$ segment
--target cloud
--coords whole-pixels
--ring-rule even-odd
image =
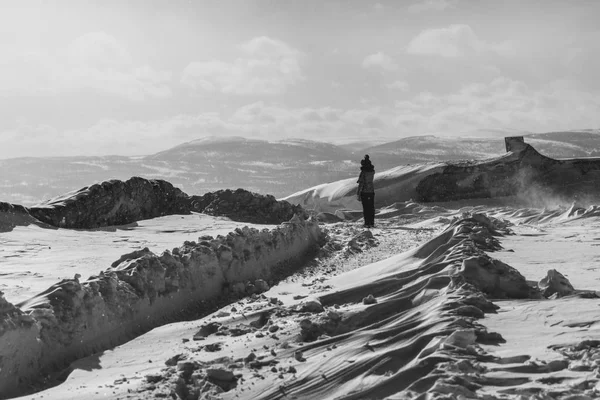
[[[0,158],[26,156],[120,154],[124,155],[151,154],[202,136],[213,135],[234,135],[274,140],[292,137],[300,137],[308,139],[337,141],[370,137],[400,137],[406,135],[433,134],[450,136],[468,133],[481,129],[515,130],[541,132],[600,126],[600,95],[580,89],[570,81],[557,81],[538,87],[532,87],[521,81],[505,77],[499,77],[488,82],[467,84],[458,90],[447,94],[421,92],[407,100],[398,101],[392,106],[381,106],[368,102],[355,108],[325,107],[291,107],[262,101],[246,104],[230,112],[205,112],[197,114],[182,114],[158,119],[117,121],[113,119],[103,119],[84,129],[59,130],[51,126],[22,123],[14,129],[0,131]]]
[[[130,155],[140,155],[151,154],[203,136],[213,135],[218,136],[233,135],[274,140],[294,137],[318,140],[334,140],[381,135],[390,130],[394,115],[376,107],[356,109],[344,109],[329,107],[308,107],[290,108],[277,104],[269,104],[261,101],[248,104],[238,108],[232,113],[207,112],[198,114],[183,114],[159,119],[118,121],[113,119],[103,119],[84,129],[59,130],[49,126],[23,123],[11,130],[0,131],[0,142],[6,144],[0,148],[0,158],[31,156],[44,156],[105,155],[109,154]]]
[[[478,37],[469,25],[457,24],[444,28],[440,28],[424,30],[411,40],[407,47],[407,52],[411,54],[426,55],[436,55],[446,57],[457,57],[484,52],[491,52],[506,56],[514,54],[514,47],[511,42],[493,43],[488,43],[478,38]]]
[[[459,91],[445,95],[422,92],[411,100],[396,102],[397,117],[396,122],[399,129],[403,128],[422,133],[436,133],[455,134],[480,129],[512,129],[541,132],[572,129],[576,127],[596,127],[600,125],[600,116],[597,112],[600,106],[600,95],[578,89],[569,81],[556,81],[534,89],[522,82],[505,77],[499,77],[487,83],[476,83],[463,86]]]
[[[103,32],[94,32],[79,37],[70,45],[67,51],[68,61],[66,74],[59,74],[59,78],[62,82],[62,86],[75,90],[80,89],[89,89],[102,93],[118,96],[137,101],[149,98],[165,98],[171,95],[170,83],[172,73],[164,71],[158,71],[147,65],[135,65],[132,57],[126,47],[115,38]]]
[[[240,95],[274,95],[282,93],[290,86],[304,80],[300,65],[302,53],[282,41],[263,36],[253,39],[239,46],[241,56],[232,62],[227,62],[219,60],[201,61],[194,61],[187,65],[182,74],[181,82],[193,90]]]
[[[36,95],[54,95],[83,90],[90,90],[94,92],[116,96],[139,102],[148,98],[165,98],[171,96],[170,82],[171,78],[170,72],[156,70],[147,65],[137,65],[124,45],[114,37],[104,32],[92,32],[78,37],[68,46],[55,53],[25,53],[13,58],[0,66],[0,95],[10,96],[15,94]]]
[[[409,91],[410,87],[409,83],[405,81],[401,81],[399,80],[387,85],[388,89],[398,90],[404,92],[405,92]]]
[[[412,13],[419,13],[431,11],[443,11],[443,10],[456,7],[458,0],[424,0],[413,4],[408,7],[408,11]]]
[[[240,125],[228,123],[217,113],[207,113],[193,115],[182,114],[160,119],[136,120],[128,120],[102,119],[90,126],[80,129],[59,130],[47,125],[30,124],[23,122],[13,129],[0,131],[0,141],[8,145],[0,147],[0,158],[19,157],[70,156],[83,155],[87,156],[110,155],[146,155],[161,151],[203,135],[252,135],[251,131]]]
[[[398,69],[398,66],[390,56],[382,52],[378,52],[367,56],[362,62],[362,67],[367,69],[370,68],[380,68],[387,71],[394,71]]]

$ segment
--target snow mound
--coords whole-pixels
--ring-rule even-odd
[[[78,274],[72,279],[65,279],[36,296],[15,306],[7,302],[0,293],[0,391],[5,396],[18,393],[26,388],[28,383],[43,376],[57,366],[66,365],[75,359],[124,342],[157,326],[180,319],[188,313],[204,306],[203,302],[212,300],[230,292],[237,283],[271,278],[279,269],[299,267],[303,261],[317,250],[321,235],[318,224],[310,220],[301,220],[297,216],[273,231],[248,228],[237,229],[226,236],[204,237],[198,242],[186,242],[183,246],[164,252],[159,256],[146,249],[122,256],[111,267],[86,281],[80,283]]]
[[[416,187],[419,182],[427,176],[442,171],[445,164],[436,163],[432,164],[401,166],[382,172],[376,173],[374,182],[376,193],[375,201],[378,208],[398,202],[406,201],[417,197]],[[339,209],[359,209],[361,205],[356,198],[357,178],[351,178],[343,180],[320,185],[295,193],[282,199],[289,202],[317,212],[334,212]]]

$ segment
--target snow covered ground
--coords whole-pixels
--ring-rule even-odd
[[[428,391],[430,399],[563,399],[599,399],[600,319],[599,276],[600,214],[596,208],[528,209],[504,204],[469,201],[435,206],[402,203],[381,211],[374,230],[363,230],[359,222],[341,222],[322,226],[329,232],[329,240],[315,260],[263,294],[240,299],[204,318],[161,326],[120,346],[76,361],[63,375],[64,382],[23,399],[104,399],[193,398],[254,399],[409,399]],[[545,277],[548,270],[556,269],[569,279],[576,291],[565,297],[506,299],[501,294],[524,295],[517,276],[505,269],[505,263],[519,271],[531,285]],[[476,280],[494,294],[485,299],[477,289],[463,283],[461,276]],[[92,239],[94,234],[120,236],[125,232],[75,232]],[[171,247],[171,241],[146,238],[148,245]],[[172,230],[152,225],[155,232]],[[160,223],[176,223],[172,216]],[[2,236],[21,235],[17,230]],[[108,246],[119,244],[105,239]],[[191,237],[203,234],[193,230]]]
[[[140,221],[131,225],[114,228],[87,230],[47,229],[34,225],[18,226],[10,232],[0,233],[0,289],[8,301],[16,303],[36,295],[62,279],[72,278],[79,273],[84,280],[106,269],[123,254],[146,248],[159,255],[164,250],[180,246],[185,241],[197,241],[200,236],[209,235],[214,236],[225,235],[239,227],[250,226],[259,229],[273,229],[273,225],[256,225],[235,222],[228,219],[194,213],[190,215],[175,215]]]

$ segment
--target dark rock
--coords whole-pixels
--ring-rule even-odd
[[[200,330],[193,336],[194,341],[195,340],[201,340],[218,331],[221,326],[221,324],[216,322],[211,322],[201,326]]]
[[[267,291],[269,290],[269,286],[267,282],[262,279],[257,279],[259,280],[255,280],[254,285],[258,293],[262,293]]]
[[[112,180],[95,184],[64,196],[53,199],[34,207],[29,208],[29,213],[39,220],[57,227],[83,229],[129,224],[141,220],[175,214],[189,214],[191,206],[189,198],[184,192],[163,180],[150,180],[138,177],[133,177],[126,181]]]
[[[363,299],[362,301],[364,305],[367,305],[376,304],[377,302],[376,298],[371,294],[370,294],[364,298]]]
[[[446,201],[475,198],[485,198],[516,195],[520,195],[530,200],[547,196],[554,198],[564,195],[568,199],[574,189],[573,184],[577,182],[579,186],[578,191],[585,193],[589,191],[598,192],[597,188],[591,187],[595,184],[578,183],[586,180],[581,178],[591,171],[600,169],[600,164],[597,159],[586,159],[558,160],[547,157],[541,154],[528,144],[524,143],[519,149],[493,159],[455,162],[449,162],[442,171],[431,174],[421,180],[416,186],[417,200],[421,202],[440,201]]]
[[[277,201],[272,195],[264,195],[253,193],[243,189],[238,189],[234,191],[228,189],[207,193],[202,196],[191,196],[192,210],[215,216],[224,216],[236,221],[248,222],[262,224],[279,224],[283,222],[288,221],[296,214],[300,215],[302,219],[306,219],[308,216],[301,206],[293,205],[285,201]]]
[[[316,300],[311,300],[304,302],[301,306],[301,311],[304,312],[318,313],[323,311],[323,307],[320,301]]]
[[[229,382],[235,380],[235,378],[233,372],[227,369],[223,368],[208,368],[206,371],[207,377],[211,379],[215,379],[217,380]]]
[[[150,374],[145,376],[147,382],[150,383],[157,383],[163,380],[163,376],[159,374]]]
[[[186,361],[179,361],[177,364],[177,371],[179,371],[182,377],[187,380],[190,378],[193,371],[199,368],[199,366],[196,362],[190,361],[184,360]]]
[[[559,272],[551,268],[547,273],[546,277],[539,281],[538,286],[542,293],[544,297],[549,297],[555,294],[560,297],[572,294],[576,291],[575,290],[567,278],[565,277]]]
[[[308,216],[301,206],[292,205],[285,201],[278,201],[273,196],[257,194],[241,189],[235,191],[223,190],[199,196],[190,196],[166,181],[133,177],[126,181],[111,180],[98,183],[50,200],[30,208],[0,202],[0,232],[12,230],[16,226],[34,223],[38,225],[76,229],[89,229],[130,224],[141,220],[176,214],[188,214],[192,211],[202,212],[211,215],[228,217],[236,221],[267,224],[279,224],[290,220],[295,214],[306,220]],[[199,241],[206,242],[213,240],[211,236],[202,236]]]
[[[184,354],[178,354],[173,356],[166,361],[165,360],[165,365],[169,366],[173,366],[177,365],[179,361],[184,360],[187,358]]]

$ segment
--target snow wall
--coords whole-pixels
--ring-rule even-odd
[[[25,393],[45,375],[61,370],[74,360],[125,342],[153,328],[176,320],[191,310],[203,310],[203,303],[227,294],[236,284],[259,279],[268,279],[283,268],[297,268],[318,250],[321,234],[317,221],[301,220],[297,216],[273,230],[248,228],[237,229],[226,236],[201,237],[198,243],[186,241],[183,246],[164,252],[159,256],[146,249],[122,256],[110,268],[84,282],[79,282],[78,277],[58,283],[33,298],[16,305],[6,302],[0,291],[0,399]]]

